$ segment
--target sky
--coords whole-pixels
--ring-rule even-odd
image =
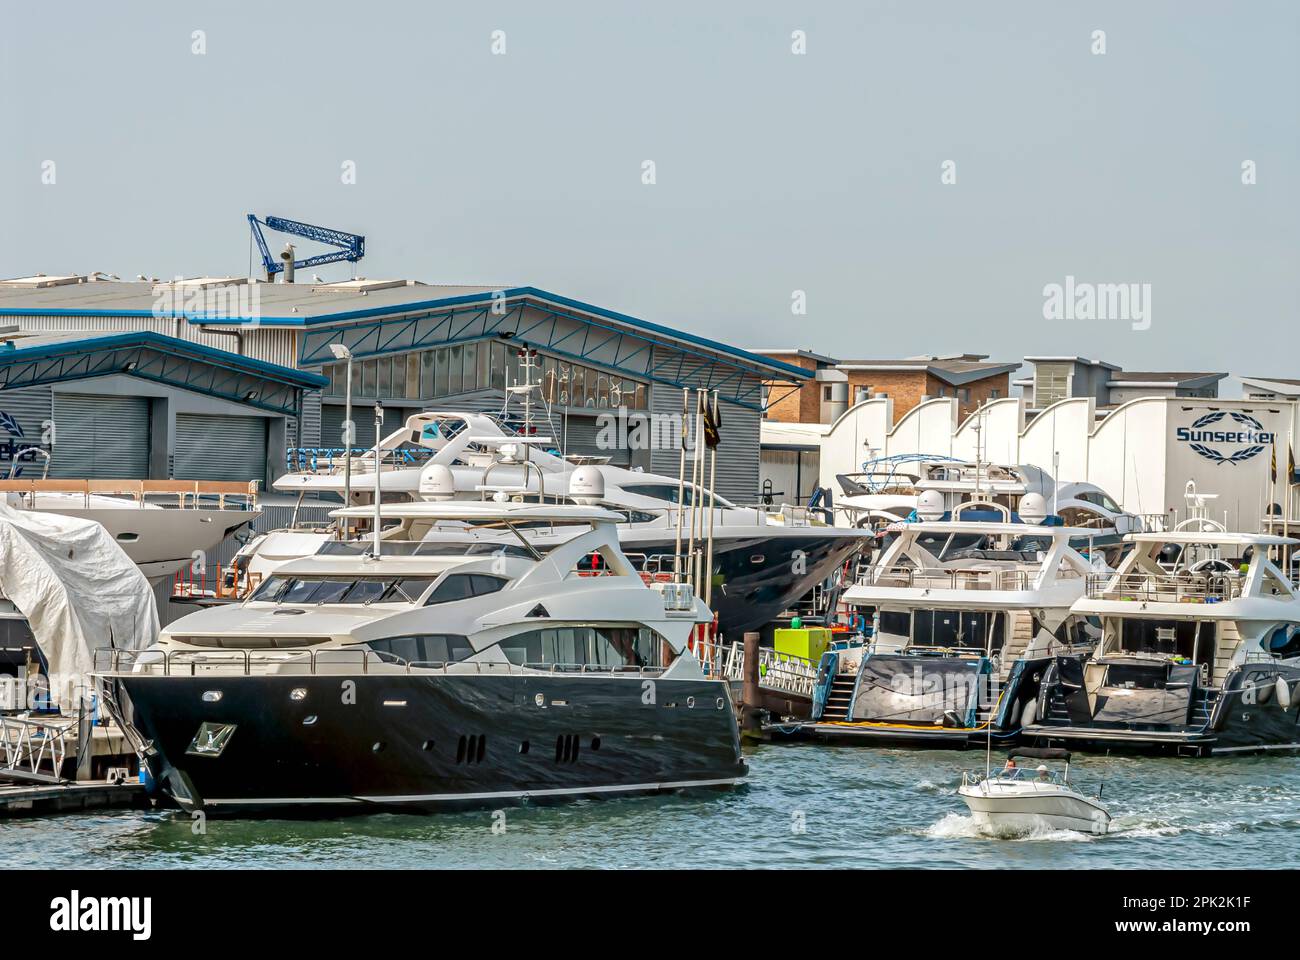
[[[843,359],[979,352],[1000,360],[1066,354],[1105,359],[1129,369],[1216,370],[1300,378],[1300,108],[1300,3],[1288,2],[1014,2],[418,3],[4,3],[0,55],[0,277],[102,270],[126,278],[248,274],[250,254],[246,213],[272,214],[366,234],[362,276],[444,283],[527,284],[744,347],[803,347]],[[1045,287],[1074,284],[1139,284],[1145,318],[1120,309],[1047,318]],[[314,270],[330,280],[349,275],[346,263]]]

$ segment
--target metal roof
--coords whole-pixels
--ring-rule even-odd
[[[118,375],[128,375],[284,415],[296,416],[300,410],[302,390],[326,387],[327,378],[150,331],[112,334],[73,334],[33,338],[33,342],[19,347],[11,339],[0,346],[0,390]]]
[[[739,361],[758,375],[777,373],[798,383],[811,378],[813,372],[753,352],[526,285],[428,285],[409,281],[402,285],[368,290],[349,284],[271,284],[230,277],[225,285],[257,299],[257,308],[248,314],[185,309],[185,301],[192,295],[185,282],[117,281],[89,281],[35,289],[24,280],[0,282],[0,316],[139,317],[180,317],[198,325],[228,326],[259,325],[303,328],[498,301],[530,300],[565,308],[662,341],[695,347]],[[207,293],[221,285],[205,277],[204,289]],[[173,309],[170,302],[180,302],[181,309]]]

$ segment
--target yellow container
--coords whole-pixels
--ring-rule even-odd
[[[779,628],[774,631],[774,648],[776,652],[797,656],[816,662],[829,647],[831,640],[831,629],[822,627],[795,628]]]

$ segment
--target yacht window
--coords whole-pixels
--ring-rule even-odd
[[[678,502],[678,486],[673,484],[664,484],[646,483],[625,485],[622,488],[628,493],[663,500],[674,504]],[[682,502],[687,506],[693,505],[695,490],[688,484],[683,486],[682,493]],[[728,508],[732,505],[714,492],[714,505],[721,508]],[[707,494],[702,491],[701,496],[707,500]]]
[[[647,627],[565,626],[533,630],[503,639],[498,646],[512,664],[543,664],[579,667],[658,666],[661,658],[662,638],[654,631]]]
[[[373,602],[383,596],[389,585],[385,580],[371,579],[361,579],[352,583],[341,598],[324,602],[357,603]]]
[[[321,580],[311,595],[310,603],[341,603],[344,595],[353,585],[353,581],[345,580]]]
[[[399,579],[392,582],[383,593],[381,600],[385,602],[416,602],[434,581],[433,578],[408,578]]]
[[[450,574],[444,578],[426,601],[426,605],[456,601],[499,591],[509,581],[499,577],[483,574]]]
[[[254,593],[250,599],[257,601],[275,602],[280,600],[292,581],[290,578],[278,577],[273,576],[265,581]]]
[[[384,638],[370,641],[365,646],[387,659],[410,663],[438,663],[455,662],[466,659],[474,652],[465,635],[432,634]]]
[[[316,579],[293,579],[288,588],[279,598],[281,602],[294,603],[306,603],[311,602],[311,598],[321,581]]]

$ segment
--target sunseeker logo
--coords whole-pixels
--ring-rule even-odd
[[[73,890],[69,897],[58,897],[51,901],[50,929],[57,932],[130,932],[134,940],[148,940],[151,935],[151,897],[82,897],[78,890]]]
[[[1214,463],[1239,463],[1252,459],[1270,447],[1274,441],[1275,434],[1267,431],[1257,419],[1247,414],[1235,411],[1215,411],[1199,418],[1189,427],[1179,427],[1176,431],[1177,440],[1188,443],[1195,453]],[[1222,423],[1221,429],[1214,428]]]

